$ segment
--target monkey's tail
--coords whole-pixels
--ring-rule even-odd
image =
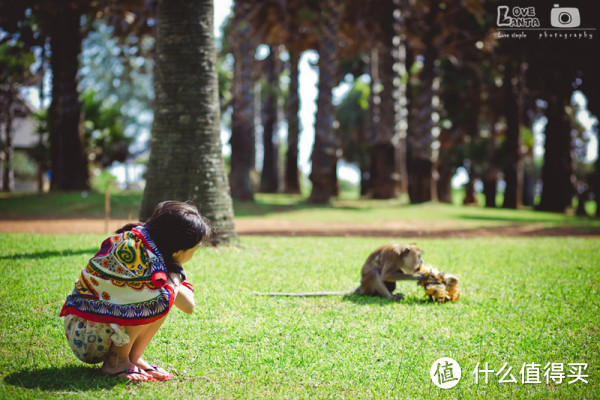
[[[332,296],[341,295],[341,296],[354,294],[358,291],[355,289],[350,290],[340,291],[328,291],[306,292],[295,293],[273,292],[258,292],[254,291],[250,293],[253,295],[270,296],[277,296],[300,297],[325,296]]]

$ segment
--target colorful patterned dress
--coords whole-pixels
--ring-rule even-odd
[[[101,362],[113,341],[118,345],[125,345],[130,341],[126,331],[122,326],[146,325],[163,317],[170,311],[175,297],[173,289],[167,283],[167,270],[162,256],[144,228],[139,226],[130,231],[113,235],[104,241],[99,252],[92,258],[83,270],[72,294],[68,296],[60,314],[65,320],[65,331],[71,347],[78,358],[86,362],[94,363]]]

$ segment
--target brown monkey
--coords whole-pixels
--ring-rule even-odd
[[[263,293],[253,292],[253,294],[260,295],[283,296],[311,296],[344,295],[356,294],[372,296],[379,296],[389,299],[400,300],[404,298],[401,294],[393,295],[392,293],[396,287],[396,281],[403,280],[417,280],[420,278],[414,275],[422,264],[421,257],[423,253],[420,248],[413,244],[408,245],[394,244],[388,244],[377,249],[369,255],[362,268],[361,273],[361,283],[359,287],[353,290],[328,292],[321,292],[285,293],[275,292]]]

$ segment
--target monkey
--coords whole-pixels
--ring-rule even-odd
[[[422,286],[425,290],[426,295],[429,296],[429,301],[441,303],[448,301],[456,301],[459,296],[458,278],[456,276],[439,271],[435,268],[423,265],[419,269],[416,275],[420,277],[418,284]]]
[[[399,301],[405,297],[401,294],[392,295],[396,287],[396,282],[402,280],[420,280],[419,276],[415,275],[423,263],[422,260],[423,251],[415,244],[404,245],[400,244],[389,244],[380,247],[371,253],[367,258],[361,269],[361,282],[359,287],[351,290],[327,292],[322,291],[316,292],[291,293],[271,292],[266,293],[258,292],[253,292],[254,295],[285,296],[317,296],[340,295],[351,295],[376,296]]]

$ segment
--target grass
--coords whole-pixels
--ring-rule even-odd
[[[518,226],[537,223],[541,228],[568,227],[582,228],[594,232],[600,232],[600,219],[596,218],[579,217],[569,214],[539,212],[531,209],[515,210],[496,208],[470,207],[437,203],[428,203],[417,205],[409,205],[403,199],[385,200],[335,199],[328,205],[313,205],[301,196],[278,194],[257,194],[254,202],[234,202],[235,216],[239,220],[257,218],[271,220],[281,220],[307,222],[334,222],[338,224],[370,224],[375,225],[389,220],[413,221],[450,224],[454,229],[461,229]],[[104,194],[92,192],[79,193],[13,194],[0,194],[0,219],[87,218],[102,218],[104,214]],[[137,219],[142,197],[141,193],[125,193],[114,194],[111,198],[111,217],[132,220]]]
[[[0,193],[0,219],[39,218],[57,217],[62,218],[104,218],[104,210],[105,194],[91,191],[89,192],[55,192],[39,194],[35,193]],[[142,193],[122,193],[111,196],[111,216],[115,218],[123,218],[134,219],[138,217],[142,197]]]
[[[202,249],[185,268],[196,288],[196,311],[190,316],[174,310],[147,350],[145,358],[177,373],[175,379],[166,383],[128,384],[100,375],[98,367],[82,364],[70,353],[57,315],[82,267],[104,239],[100,236],[1,234],[0,239],[0,372],[0,398],[146,398],[177,399],[364,399],[495,398],[593,399],[600,394],[600,326],[599,322],[600,242],[596,239],[572,238],[524,238],[439,239],[419,240],[427,262],[460,276],[463,291],[459,302],[439,305],[426,302],[421,289],[411,282],[398,285],[407,300],[397,303],[381,299],[357,297],[281,298],[250,296],[252,290],[300,291],[349,289],[357,286],[359,268],[370,251],[386,241],[373,238],[298,238],[242,237],[242,247]],[[519,371],[524,363],[545,365],[552,362],[562,363],[568,375],[568,363],[588,363],[586,383],[556,383],[522,384]],[[428,371],[435,360],[444,356],[455,358],[462,367],[462,379],[457,387],[446,391],[433,386]],[[498,377],[491,374],[489,383],[475,383],[473,369],[486,363],[496,372],[507,362],[518,383],[498,383]]]

